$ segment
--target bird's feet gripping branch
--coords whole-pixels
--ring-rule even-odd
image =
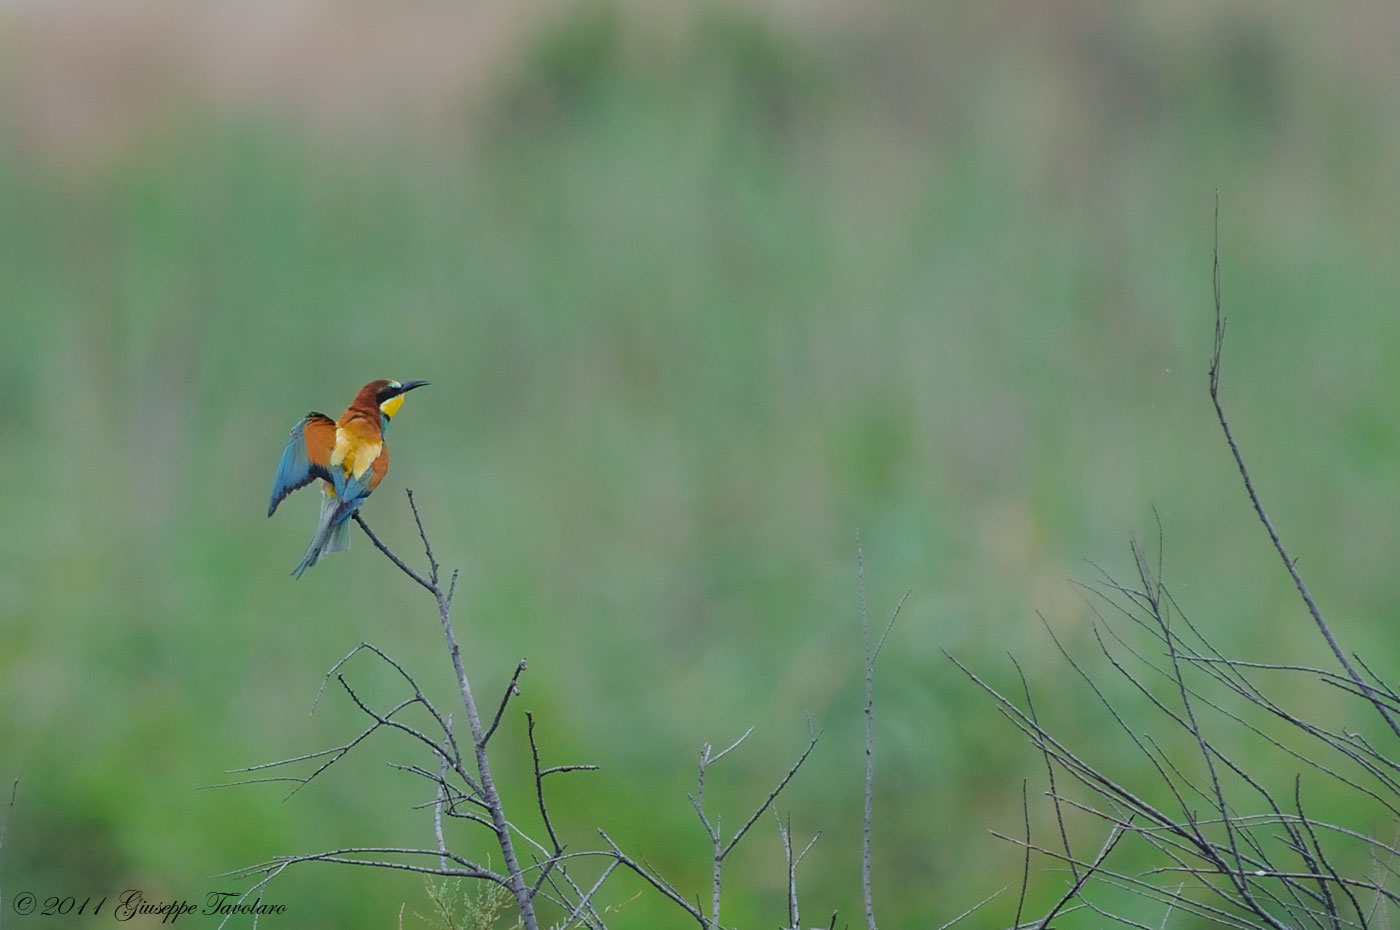
[[[430,382],[418,380],[402,382],[382,379],[364,385],[338,421],[320,412],[310,412],[293,427],[278,466],[268,508],[270,517],[284,498],[292,492],[320,478],[323,498],[317,527],[304,556],[292,573],[297,577],[317,562],[323,554],[348,549],[350,519],[382,480],[388,469],[388,450],[385,437],[390,420],[398,413],[406,393]]]

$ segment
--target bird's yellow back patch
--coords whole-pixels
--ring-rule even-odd
[[[381,441],[360,436],[354,431],[341,427],[336,428],[336,442],[331,457],[331,467],[341,466],[349,477],[360,478],[371,466],[384,447]]]
[[[355,451],[351,473],[353,477],[359,478],[367,471],[380,454],[383,446],[381,441],[365,441],[360,443]]]

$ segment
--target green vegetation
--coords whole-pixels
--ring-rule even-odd
[[[414,914],[423,922],[423,926],[439,930],[491,930],[507,912],[512,900],[508,891],[500,886],[476,883],[473,888],[461,879],[430,879],[425,886],[425,892],[431,904],[431,914]],[[401,919],[399,927],[407,926]],[[513,926],[518,928],[520,922],[516,921]]]
[[[826,735],[781,802],[799,835],[824,834],[802,867],[803,911],[858,925],[862,694],[854,541],[860,529],[874,617],[914,589],[880,667],[874,877],[882,926],[936,926],[1020,875],[1019,852],[987,831],[1020,832],[1020,781],[1043,777],[1043,763],[941,654],[945,648],[998,683],[1014,682],[1007,651],[1023,662],[1042,710],[1089,752],[1122,752],[1048,643],[1036,610],[1071,644],[1092,648],[1091,613],[1071,580],[1130,565],[1126,540],[1162,514],[1169,585],[1219,646],[1264,661],[1324,662],[1318,640],[1249,510],[1206,400],[1213,195],[1218,188],[1229,347],[1224,389],[1264,498],[1347,646],[1391,666],[1400,503],[1399,356],[1400,127],[1393,121],[1398,19],[1389,9],[1263,12],[1243,4],[1191,11],[883,4],[853,23],[716,9],[665,25],[633,7],[585,5],[540,25],[443,121],[350,128],[303,125],[275,108],[181,100],[99,153],[64,151],[32,124],[31,81],[0,96],[0,441],[8,466],[0,515],[0,779],[22,778],[0,870],[4,893],[203,898],[219,873],[281,853],[431,842],[424,785],[386,765],[413,758],[411,743],[387,737],[284,803],[285,785],[197,792],[232,768],[340,744],[360,723],[346,700],[305,715],[325,669],[362,639],[385,648],[449,698],[453,687],[434,613],[364,539],[292,582],[316,509],[299,495],[266,521],[265,499],[286,431],[309,408],[337,414],[366,379],[431,378],[394,421],[392,470],[364,515],[403,554],[417,551],[403,487],[415,489],[443,560],[462,569],[456,612],[481,701],[491,704],[521,656],[529,657],[521,705],[537,713],[547,761],[601,764],[557,784],[558,822],[585,845],[598,825],[688,890],[706,878],[704,838],[687,801],[698,746],[756,732],[706,789],[718,810],[747,811],[804,745],[806,711]],[[283,875],[264,892],[297,928],[383,928],[436,912],[417,877],[312,865]],[[768,828],[737,854],[724,909],[738,927],[775,927],[786,909],[778,832]],[[622,880],[611,894],[618,928],[679,926],[675,911]],[[499,780],[523,811],[532,803],[523,723],[502,734]],[[364,666],[366,693],[391,701],[394,681]],[[1356,711],[1323,693],[1317,715]],[[983,913],[1009,924],[1009,898]]]

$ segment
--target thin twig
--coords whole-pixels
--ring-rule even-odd
[[[774,812],[778,827],[780,839],[783,849],[787,877],[788,899],[788,914],[786,926],[789,930],[800,930],[800,914],[796,882],[796,869],[791,841],[791,834],[790,820],[786,825],[781,815],[775,810]]]
[[[430,592],[436,594],[435,586],[402,561],[388,546],[384,544],[372,530],[357,510],[352,517],[365,533],[374,545],[396,565],[407,576]]]
[[[3,818],[0,818],[0,853],[3,853],[8,831],[9,822],[14,810],[17,796],[17,792],[20,781],[19,777],[15,777],[12,781],[10,796]],[[3,913],[3,886],[0,884],[0,913]]]
[[[858,530],[856,548],[859,598],[863,653],[865,661],[865,766],[863,803],[861,876],[862,898],[867,930],[877,930],[874,913],[871,873],[871,834],[873,815],[874,747],[873,708],[873,664],[870,643],[870,629],[864,570],[863,550]]]
[[[1025,835],[1025,844],[1022,874],[1015,918],[1014,926],[1019,927],[1021,923],[1022,914],[1029,882],[1031,847],[1031,829],[1027,789],[1027,782],[1023,778],[1022,785],[1022,801]]]
[[[527,666],[526,660],[522,658],[519,662],[504,692],[499,706],[492,723],[484,734],[483,741],[488,742],[498,727],[511,697],[519,694],[518,680]]]
[[[723,850],[722,856],[727,856],[784,789],[808,758],[820,739],[821,733],[809,733],[809,741],[801,754],[771,791],[766,798],[733,836]]]
[[[1224,434],[1253,507],[1316,625],[1340,665],[1371,703],[1396,736],[1400,738],[1400,725],[1385,704],[1348,659],[1313,598],[1296,567],[1296,560],[1289,555],[1262,504],[1220,401],[1219,385],[1226,320],[1222,313],[1221,284],[1219,253],[1219,200],[1217,192],[1215,216],[1215,244],[1213,252],[1213,292],[1215,312],[1215,336],[1209,371],[1209,391],[1218,422]]]
[[[624,852],[605,831],[599,829],[599,834],[609,846],[618,863],[635,873],[663,895],[692,916],[702,928],[707,926],[707,920],[700,908],[692,904],[671,885],[654,872],[642,866]]]
[[[907,589],[892,613],[877,642],[872,649],[864,569],[863,550],[858,530],[856,540],[857,573],[865,678],[865,770],[862,833],[862,868],[861,877],[863,901],[867,930],[877,930],[873,900],[871,839],[873,816],[874,758],[874,670],[876,660],[910,593]]]
[[[543,822],[553,847],[550,862],[547,862],[534,886],[536,893],[549,873],[550,863],[558,860],[564,850],[555,831],[546,803],[544,791],[544,780],[548,775],[576,771],[597,771],[599,766],[591,764],[577,764],[561,765],[545,768],[541,768],[539,749],[535,737],[535,728],[536,722],[533,714],[526,711],[528,740],[531,748],[538,807]]]
[[[1048,930],[1053,919],[1065,906],[1079,894],[1084,885],[1098,870],[1124,834],[1126,827],[1116,824],[1113,830],[1093,862],[1038,924],[1037,930]]]
[[[790,815],[787,822],[774,810],[783,849],[787,876],[788,896],[788,913],[787,930],[800,930],[800,912],[796,879],[797,868],[821,835],[819,830],[801,851],[794,854],[791,838],[791,828]]]
[[[947,930],[977,911],[1003,893],[1008,886],[1004,886],[972,906],[949,921],[941,925],[937,930]]]
[[[621,864],[619,860],[613,859],[588,891],[582,895],[573,909],[561,924],[565,928],[576,919],[579,919],[583,911],[590,908],[590,902],[594,895],[602,886],[615,869]]]
[[[1050,794],[1053,803],[1062,845],[1069,859],[1072,878],[1077,880],[1078,876],[1071,852],[1069,839],[1056,786],[1055,769],[1049,753],[1042,748],[1042,756],[1046,767]],[[1037,726],[1039,725],[1026,676],[1020,665],[1013,656],[1008,656],[1021,681],[1023,696],[1025,700],[1027,713],[1032,723]]]
[[[449,852],[447,856],[461,867],[444,870],[434,866],[425,866],[388,860],[369,860],[355,857],[374,855],[396,855],[437,858],[439,850],[398,847],[347,847],[308,855],[275,857],[266,862],[229,871],[214,877],[237,878],[283,870],[289,865],[304,862],[318,861],[386,868],[443,876],[482,879],[508,887],[508,877],[478,865]]]

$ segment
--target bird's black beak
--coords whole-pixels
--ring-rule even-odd
[[[403,382],[396,387],[389,387],[381,398],[380,402],[406,393],[421,386],[427,385],[431,382],[424,380],[412,380]]]

